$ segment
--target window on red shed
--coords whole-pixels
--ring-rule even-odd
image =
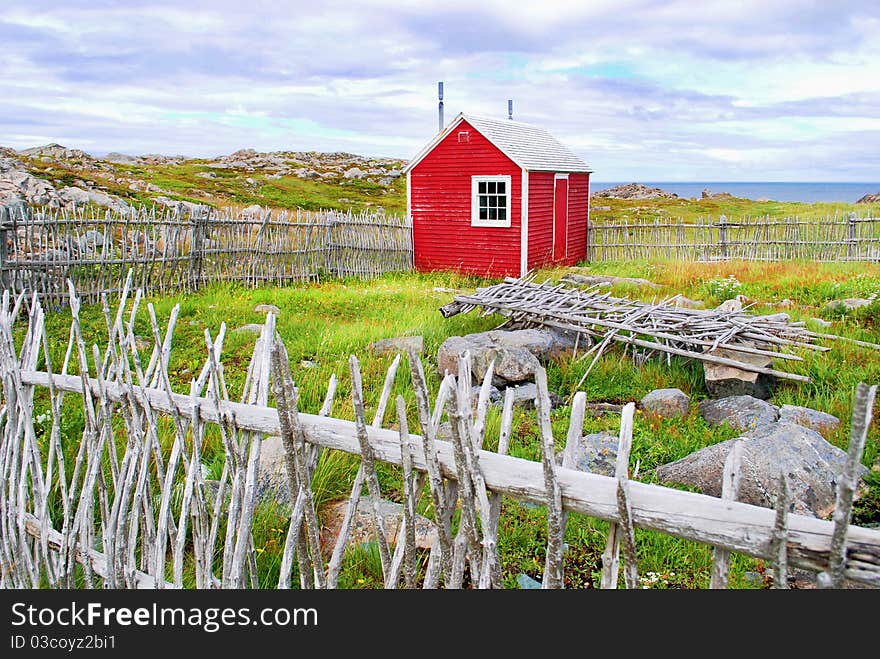
[[[497,227],[510,227],[511,197],[511,176],[472,176],[472,226]]]

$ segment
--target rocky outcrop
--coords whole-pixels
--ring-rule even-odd
[[[763,400],[747,395],[739,395],[713,400],[704,400],[699,405],[699,411],[702,417],[709,423],[713,425],[721,425],[726,422],[733,428],[740,431],[749,431],[764,425],[776,422],[779,417],[779,412],[777,407]]]
[[[20,155],[32,158],[37,158],[68,161],[95,161],[94,157],[87,153],[81,150],[68,148],[52,142],[51,144],[25,149],[18,152]]]
[[[0,206],[23,208],[26,205],[43,205],[58,208],[64,205],[56,190],[49,182],[34,176],[27,172],[21,162],[13,158],[0,158]]]
[[[729,199],[734,198],[732,194],[726,192],[712,193],[708,188],[704,188],[701,194],[701,199]]]
[[[788,422],[777,422],[763,425],[750,431],[740,438],[719,443],[700,450],[680,460],[656,468],[656,476],[662,483],[677,483],[696,487],[704,494],[720,496],[724,462],[734,441],[743,441],[741,478],[737,500],[764,507],[774,507],[779,490],[779,476],[784,473],[788,480],[793,503],[792,512],[824,518],[829,517],[834,509],[836,498],[836,485],[843,472],[846,461],[846,453],[826,441],[816,431]],[[869,469],[860,467],[860,476],[867,474]]]
[[[679,198],[676,194],[667,192],[659,188],[654,188],[638,183],[629,183],[592,193],[591,197],[609,198],[616,199],[633,199],[637,200],[663,198]]]
[[[130,206],[120,198],[99,191],[91,190],[87,190],[77,187],[66,187],[59,191],[58,195],[64,205],[69,207],[83,205],[91,203],[121,213],[125,213],[130,211]]]
[[[859,204],[876,203],[880,203],[880,192],[875,194],[867,194],[860,198],[855,203]]]

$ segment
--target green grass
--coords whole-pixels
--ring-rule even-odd
[[[854,212],[864,216],[869,210],[875,214],[880,210],[880,203],[866,204],[852,204],[841,202],[822,202],[806,203],[800,202],[760,201],[734,197],[699,199],[679,198],[675,199],[626,200],[595,197],[591,200],[590,217],[595,220],[617,219],[624,220],[681,219],[688,222],[709,218],[716,219],[723,214],[730,220],[751,217],[771,216],[775,218],[784,217],[818,218],[846,214]]]
[[[170,375],[174,388],[184,391],[205,360],[205,329],[215,336],[224,321],[230,330],[264,320],[253,308],[265,302],[280,307],[277,328],[287,348],[303,412],[318,411],[332,373],[340,379],[332,415],[353,419],[348,360],[351,353],[360,357],[368,417],[371,421],[391,356],[374,356],[367,350],[370,342],[391,336],[422,335],[426,345],[424,361],[431,391],[436,392],[440,379],[433,364],[438,347],[448,337],[494,328],[502,319],[496,316],[481,318],[475,313],[444,319],[437,310],[453,296],[436,288],[470,291],[488,281],[452,273],[388,275],[372,281],[347,280],[282,288],[250,290],[236,286],[216,286],[194,294],[151,298],[163,327],[174,305],[181,305],[170,363]],[[828,299],[868,295],[880,289],[880,264],[746,263],[686,264],[659,261],[593,264],[591,272],[652,279],[661,286],[658,290],[612,287],[612,293],[659,299],[679,292],[714,306],[731,293],[716,282],[736,278],[738,292],[754,300],[754,313],[775,313],[782,298],[793,302],[786,310],[795,320],[820,317]],[[843,423],[827,439],[843,449],[847,446],[854,388],[857,382],[880,383],[880,359],[875,351],[836,341],[828,353],[804,352],[805,362],[785,364],[785,368],[814,378],[810,384],[781,381],[772,402],[810,406],[836,415]],[[677,387],[690,394],[694,403],[706,397],[700,365],[678,359],[654,359],[639,367],[617,347],[605,353],[581,387],[589,400],[620,403],[639,399],[656,387]],[[654,482],[654,468],[705,446],[737,436],[729,427],[712,427],[693,408],[683,419],[663,420],[636,414],[631,462],[640,461],[640,481]],[[642,586],[653,588],[706,588],[711,568],[711,548],[640,528],[636,535]],[[541,578],[546,540],[546,513],[504,497],[499,543],[505,584],[514,588],[519,572]],[[567,530],[566,579],[570,587],[596,587],[607,523],[572,513]],[[286,522],[282,509],[264,503],[255,516],[254,541],[259,553],[261,587],[275,587]],[[356,470],[355,458],[326,450],[315,473],[314,488],[318,506],[347,496]],[[257,334],[229,331],[222,356],[231,398],[239,398]],[[382,584],[375,547],[355,547],[348,553],[339,584],[348,588],[373,588]],[[535,461],[541,456],[535,412],[516,409],[509,454]],[[880,343],[875,305],[845,316],[835,316],[829,333]],[[569,357],[547,365],[550,388],[568,400],[591,360]],[[62,362],[69,329],[69,311],[48,313],[47,321],[54,368]],[[880,522],[880,479],[872,478],[869,493],[857,506],[854,518],[863,524]],[[411,432],[419,432],[408,364],[403,360],[393,391],[405,396]],[[402,477],[399,468],[381,464],[380,477],[384,496],[400,501]],[[78,437],[83,417],[73,396],[66,397],[62,431],[66,437]],[[83,309],[84,334],[90,342],[106,334],[99,307]],[[761,568],[760,562],[738,555],[732,562],[731,585],[751,588],[743,574]],[[583,433],[609,430],[616,433],[620,422],[618,415],[586,416]],[[209,433],[205,461],[215,478],[223,464],[219,436]],[[564,406],[550,415],[559,451],[564,447],[570,409]],[[880,458],[880,440],[876,421],[870,431],[863,462],[869,466]],[[495,450],[501,414],[493,407],[487,419],[486,448]],[[146,313],[135,325],[139,336],[151,336]],[[555,280],[565,271],[549,269],[539,274]],[[419,510],[431,516],[429,497],[424,495]],[[395,428],[394,413],[388,410],[383,425]],[[163,421],[162,433],[170,443],[171,425]],[[45,395],[34,402],[37,413],[45,407]],[[426,553],[419,554],[423,571]]]

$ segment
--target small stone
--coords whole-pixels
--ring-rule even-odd
[[[489,391],[489,405],[500,405],[503,399],[500,390],[494,386],[490,386]],[[480,386],[473,386],[471,390],[471,398],[472,406],[476,409],[482,387]]]
[[[247,324],[233,330],[233,332],[240,333],[254,333],[258,334],[262,333],[263,328],[263,324]]]
[[[381,355],[398,353],[403,354],[408,354],[411,350],[420,356],[424,351],[424,340],[422,336],[404,336],[400,337],[388,338],[379,340],[370,344],[367,348],[375,355]]]
[[[847,313],[856,309],[868,306],[872,303],[873,300],[861,298],[848,298],[840,300],[834,300],[828,303],[825,308],[826,311],[834,313]]]
[[[715,309],[721,313],[730,314],[742,311],[743,304],[739,299],[735,298],[724,301]]]
[[[640,402],[642,409],[663,418],[671,418],[687,416],[690,404],[690,397],[678,388],[665,388],[652,391],[643,397]]]
[[[542,583],[525,574],[526,573],[520,573],[517,577],[517,583],[521,589],[542,589]]]
[[[599,474],[606,476],[613,476],[615,472],[619,439],[616,434],[607,431],[597,432],[582,436],[575,447],[566,447],[565,453],[571,456],[573,468],[583,472]]]
[[[705,302],[698,300],[693,300],[684,296],[680,295],[675,298],[674,306],[681,308],[697,309],[701,309],[705,307]]]
[[[299,365],[303,368],[309,368],[309,369],[318,367],[318,364],[312,361],[308,360],[302,360]]]
[[[254,312],[259,313],[268,313],[270,312],[277,316],[281,313],[281,310],[276,306],[272,304],[259,304],[254,307]]]
[[[754,571],[748,571],[744,573],[744,579],[747,583],[760,586],[763,585],[763,576],[760,572]]]

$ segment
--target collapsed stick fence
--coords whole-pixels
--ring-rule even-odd
[[[834,216],[817,219],[794,217],[746,217],[736,220],[721,215],[715,220],[708,218],[689,223],[679,219],[629,220],[612,219],[602,220],[591,219],[588,228],[587,261],[600,261],[651,259],[671,259],[687,261],[714,261],[735,259],[761,261],[811,260],[827,262],[846,261],[880,261],[880,217],[859,217],[855,212],[845,216]]]
[[[252,287],[352,276],[366,278],[412,269],[411,220],[376,212],[294,211],[246,213],[204,207],[189,214],[178,208],[136,207],[126,214],[84,207],[70,210],[0,208],[0,284],[13,294],[38,292],[46,305],[57,306],[67,301],[67,280],[72,279],[83,302],[99,302],[103,293],[119,294],[129,270],[133,270],[135,284],[149,294],[191,292],[213,283],[236,282]]]
[[[331,416],[337,382],[332,376],[321,410],[315,415],[299,409],[298,392],[271,311],[255,346],[240,401],[229,398],[222,360],[225,326],[214,336],[205,330],[206,361],[186,392],[172,389],[168,371],[177,307],[162,328],[151,305],[147,305],[154,345],[141,353],[133,328],[142,311],[142,290],[132,291],[129,275],[115,311],[103,298],[107,337],[88,348],[79,319],[81,300],[70,282],[71,337],[62,364],[52,360],[41,301],[4,293],[0,310],[0,433],[0,588],[258,588],[261,557],[252,540],[261,449],[267,437],[281,437],[290,502],[278,587],[335,588],[363,486],[367,486],[385,587],[502,588],[498,541],[502,496],[546,506],[548,531],[542,587],[564,586],[565,526],[571,512],[611,522],[603,563],[602,587],[616,588],[620,570],[627,588],[638,587],[636,528],[649,529],[716,547],[712,587],[726,587],[730,551],[768,560],[782,576],[790,565],[820,572],[818,584],[838,588],[846,578],[880,587],[880,531],[849,524],[852,499],[877,386],[857,387],[847,468],[840,481],[837,509],[831,522],[789,513],[783,496],[776,511],[735,501],[739,451],[731,451],[722,499],[637,481],[629,468],[634,402],[622,409],[617,468],[614,478],[575,470],[572,448],[583,427],[586,399],[583,391],[574,395],[563,463],[558,467],[545,371],[538,369],[536,407],[542,450],[541,463],[508,456],[514,398],[509,388],[505,394],[497,453],[483,449],[492,372],[490,367],[473,402],[470,355],[461,355],[458,373],[445,375],[433,400],[429,395],[423,364],[415,353],[408,354],[417,414],[409,415],[403,397],[390,398],[402,356],[391,362],[372,422],[368,423],[359,360],[349,358],[354,422]],[[310,483],[321,451],[343,451],[361,458],[342,528],[327,564]],[[404,469],[403,520],[396,538],[385,537],[376,464],[382,461]],[[423,574],[416,569],[413,518],[421,497],[430,497],[437,533]],[[209,441],[220,442],[224,458],[221,477],[209,483],[201,466]],[[72,434],[61,415],[73,403],[83,414],[82,430]],[[452,441],[438,439],[439,425],[446,418],[451,426]],[[384,428],[388,411],[397,429]],[[48,410],[37,418],[34,401]]]

